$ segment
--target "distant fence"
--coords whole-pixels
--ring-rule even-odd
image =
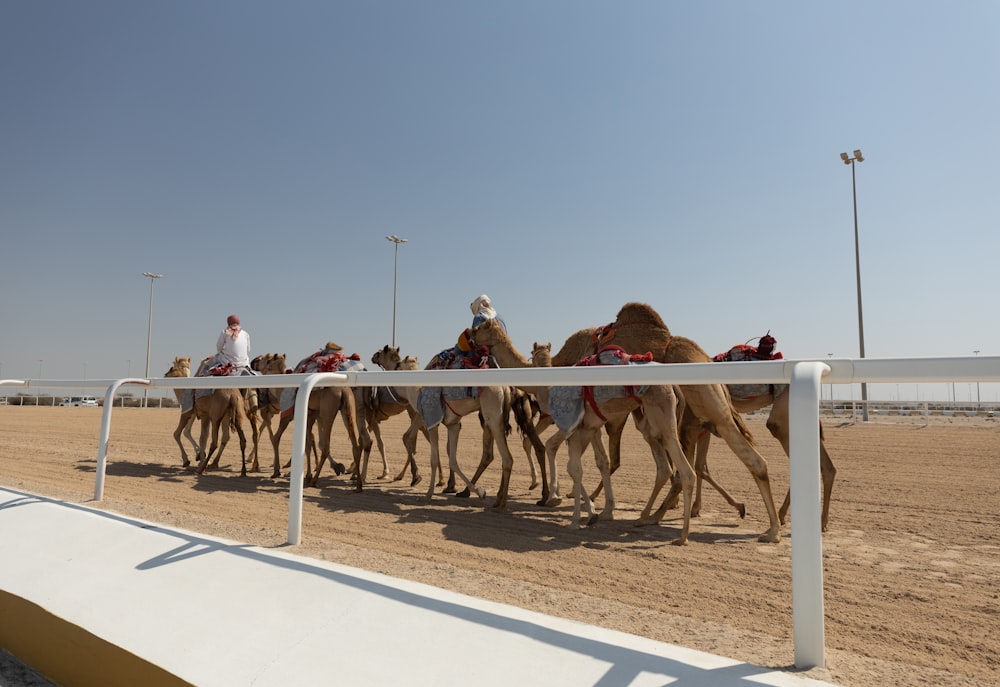
[[[98,453],[94,499],[103,499],[107,451],[115,395],[120,387],[139,385],[150,389],[273,388],[298,387],[293,430],[289,507],[288,544],[301,543],[304,460],[308,396],[315,387],[344,386],[419,386],[450,387],[507,385],[516,386],[574,386],[741,383],[746,384],[789,383],[790,400],[790,464],[791,516],[797,535],[791,548],[793,625],[796,667],[804,669],[825,664],[822,547],[819,493],[819,415],[821,384],[959,382],[1000,382],[1000,356],[977,356],[973,357],[793,360],[722,363],[655,364],[622,366],[469,370],[372,371],[201,378],[133,378],[113,380],[0,380],[0,387],[106,389]]]

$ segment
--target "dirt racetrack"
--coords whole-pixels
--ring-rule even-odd
[[[761,499],[745,468],[719,439],[713,442],[710,462],[714,476],[749,508],[744,521],[709,487],[701,517],[693,521],[689,546],[671,547],[679,523],[675,510],[659,526],[636,528],[632,524],[647,498],[653,470],[648,450],[632,426],[625,431],[622,468],[614,477],[618,507],[616,520],[576,531],[569,529],[571,499],[555,510],[535,506],[539,491],[529,492],[529,471],[516,434],[512,439],[516,459],[507,513],[491,513],[486,502],[436,495],[430,504],[423,497],[427,486],[376,479],[380,465],[373,461],[365,493],[354,493],[345,479],[326,470],[318,488],[305,490],[302,543],[290,552],[363,568],[786,670],[793,662],[790,561],[794,524],[786,525],[780,544],[758,544],[767,522]],[[824,536],[827,667],[806,674],[849,687],[884,685],[998,685],[1000,674],[1000,424],[992,419],[932,418],[928,427],[919,420],[846,424],[825,419],[827,443],[838,468],[829,531]],[[101,408],[0,407],[0,485],[262,546],[284,548],[288,519],[288,478],[269,479],[270,448],[261,455],[265,471],[240,479],[236,442],[227,447],[222,469],[199,477],[183,469],[172,436],[178,410],[114,409],[104,501],[92,503]],[[788,461],[765,429],[762,415],[747,420],[769,465],[775,498],[780,502],[788,485]],[[460,461],[469,474],[478,462],[481,434],[474,418],[468,418],[460,441]],[[382,426],[392,474],[402,466],[404,421],[396,417]],[[340,421],[334,428],[334,452],[342,461],[348,449]],[[492,493],[499,483],[499,470],[494,464],[480,482]],[[426,480],[429,472],[427,444],[421,438],[417,459]],[[584,466],[588,485],[596,485],[596,470],[588,456]],[[407,640],[388,631],[382,651]],[[563,452],[560,461],[562,489],[569,487]],[[283,462],[290,454],[291,432],[282,441]],[[442,648],[437,660],[464,660]]]

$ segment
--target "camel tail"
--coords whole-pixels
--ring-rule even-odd
[[[732,415],[734,422],[743,436],[751,446],[755,445],[753,436],[741,415],[733,409],[732,411]]]
[[[512,406],[516,424],[518,426],[519,432],[523,437],[525,434],[524,427],[530,420],[530,410],[525,406],[528,406],[527,399],[522,397],[519,397],[514,399]]]

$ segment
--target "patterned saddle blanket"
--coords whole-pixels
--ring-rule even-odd
[[[644,395],[648,387],[620,386],[600,386],[596,387],[568,386],[551,388],[549,398],[549,410],[554,422],[565,437],[570,436],[584,418],[585,412],[585,404],[591,404],[593,408],[605,401],[628,396],[637,397]],[[653,364],[651,353],[639,354],[630,354],[616,346],[608,346],[596,354],[577,363],[577,365],[614,365]]]
[[[348,356],[327,349],[323,349],[300,361],[293,370],[297,373],[363,371],[367,370],[356,352]],[[294,387],[281,388],[279,407],[282,418],[293,415],[298,388]]]
[[[446,403],[469,398],[478,398],[479,387],[424,387],[419,391],[416,410],[421,416],[428,430],[435,427],[444,419]],[[483,346],[465,352],[454,348],[446,349],[434,357],[427,369],[485,369],[496,366],[490,364],[492,359],[487,348]]]

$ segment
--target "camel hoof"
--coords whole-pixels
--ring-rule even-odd
[[[376,479],[386,479],[388,476],[388,472],[385,472],[385,471]]]
[[[418,474],[418,475],[414,476],[411,482],[410,487],[415,486],[419,484],[422,480],[422,476]]]
[[[452,494],[456,493],[455,486],[449,485],[442,490],[442,494]],[[467,487],[463,495],[462,493],[457,494],[458,496],[463,497],[469,497],[469,490]],[[438,486],[442,486],[444,483],[438,483]]]
[[[780,533],[770,532],[772,531],[768,531],[758,536],[758,541],[764,543],[776,543],[780,541]]]
[[[539,486],[539,482],[536,480],[534,480],[529,487],[529,491],[533,490]]]
[[[461,492],[455,493],[455,498],[469,498],[471,494],[470,490],[468,487]],[[442,493],[451,493],[446,490]]]
[[[686,537],[680,537],[673,540],[669,544],[676,546],[686,546],[688,542]]]
[[[595,514],[590,516],[587,520],[585,524],[587,527],[591,527],[597,523],[599,519],[598,515]]]
[[[494,503],[491,509],[494,512],[506,512],[506,502],[498,502],[500,501]]]
[[[332,461],[332,465],[336,475],[342,475],[347,470],[344,464],[334,461]]]
[[[479,499],[486,499],[486,491],[485,489],[481,487],[477,487],[476,489],[476,493]],[[468,493],[468,487],[465,492]]]
[[[746,513],[746,508],[744,504],[739,504],[738,511],[740,519],[745,519]]]
[[[272,479],[276,479],[282,476],[280,471],[276,471],[272,473],[271,478]]]
[[[550,496],[548,500],[544,503],[540,504],[548,507],[556,507],[562,504],[562,498],[557,496]]]

